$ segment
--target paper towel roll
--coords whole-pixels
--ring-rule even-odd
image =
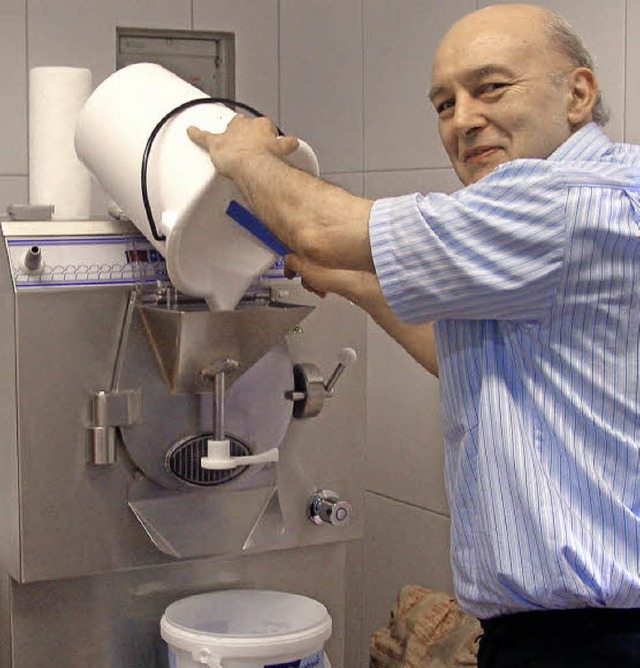
[[[30,70],[29,85],[29,199],[31,204],[52,204],[56,207],[53,216],[55,220],[71,220],[86,219],[90,216],[91,176],[77,158],[74,147],[74,136],[77,117],[91,91],[91,71],[83,68],[65,67],[38,67]]]

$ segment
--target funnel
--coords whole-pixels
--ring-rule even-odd
[[[223,359],[234,359],[239,365],[226,373],[226,381],[229,386],[274,346],[312,311],[313,307],[272,302],[268,305],[241,307],[233,311],[212,312],[202,302],[170,308],[160,305],[140,305],[138,308],[153,350],[168,388],[174,393],[211,392],[211,387],[200,382],[199,375],[203,369]]]
[[[143,63],[124,67],[106,79],[90,96],[79,115],[75,136],[75,147],[79,158],[110,196],[165,258],[170,280],[184,294],[204,298],[213,310],[230,310],[235,307],[254,278],[273,264],[278,254],[235,221],[250,215],[238,191],[230,180],[217,174],[206,152],[189,140],[185,131],[192,125],[214,133],[222,133],[236,113],[222,104],[202,104],[185,109],[168,120],[155,137],[147,162],[146,183],[150,210],[157,229],[153,231],[142,196],[142,166],[147,142],[161,120],[175,108],[206,96],[201,91],[159,65]],[[318,174],[318,163],[310,147],[302,141],[299,148],[287,158],[291,165],[309,173]],[[239,211],[244,215],[231,217],[226,211]]]

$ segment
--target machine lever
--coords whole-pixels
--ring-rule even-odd
[[[109,390],[95,392],[92,396],[92,410],[93,424],[89,429],[90,453],[90,463],[96,466],[110,466],[116,462],[116,428],[135,424],[140,421],[141,409],[141,396],[139,391],[135,390],[120,391],[120,380],[132,317],[135,304],[135,292],[131,292],[128,299],[121,331]]]
[[[226,470],[241,466],[260,464],[272,462],[277,462],[279,459],[279,453],[278,448],[273,448],[257,455],[250,455],[232,456],[230,453],[230,441],[209,439],[207,442],[207,456],[200,459],[201,468],[213,470]]]
[[[333,393],[333,390],[337,382],[346,368],[357,361],[357,354],[353,348],[346,347],[342,348],[338,356],[338,364],[325,385],[325,391],[328,397]]]
[[[265,452],[255,455],[231,456],[230,441],[225,438],[225,374],[238,368],[240,364],[236,360],[225,358],[202,369],[199,374],[200,382],[206,382],[213,383],[213,401],[214,407],[213,424],[214,438],[207,441],[207,456],[201,458],[200,462],[202,469],[217,470],[227,470],[242,466],[279,461],[279,452],[277,448],[273,448]]]
[[[225,412],[225,374],[230,371],[236,370],[239,366],[239,361],[229,358],[224,358],[211,365],[205,367],[199,372],[198,377],[201,383],[213,383],[213,430],[216,441],[225,441],[225,423],[226,419]]]

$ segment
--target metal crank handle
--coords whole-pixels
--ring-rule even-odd
[[[333,396],[333,391],[337,382],[347,367],[357,361],[357,353],[351,348],[346,347],[341,350],[338,356],[338,364],[326,383],[315,364],[303,363],[294,365],[294,389],[285,393],[285,397],[294,403],[293,413],[294,418],[309,418],[318,415],[323,407],[325,399]]]

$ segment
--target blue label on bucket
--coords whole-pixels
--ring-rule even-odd
[[[272,664],[265,665],[264,668],[325,668],[324,659],[324,652],[321,651],[307,657],[284,663]]]
[[[250,212],[236,201],[231,200],[226,210],[226,214],[259,240],[273,252],[278,255],[282,256],[290,253],[290,249],[281,242],[265,227],[263,223]]]

